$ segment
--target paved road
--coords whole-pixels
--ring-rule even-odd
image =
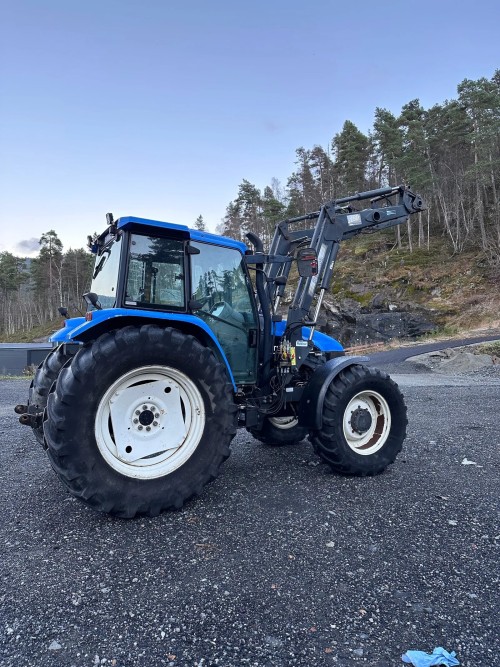
[[[0,382],[0,433],[3,450],[0,477],[1,526],[0,663],[3,667],[112,666],[122,667],[191,666],[341,666],[395,667],[402,664],[400,654],[410,648],[431,651],[437,645],[456,651],[463,667],[492,667],[498,664],[500,648],[498,621],[499,542],[498,505],[500,379],[474,377],[472,382],[439,377],[434,385],[415,386],[428,376],[399,375],[409,406],[409,432],[404,452],[387,473],[369,480],[338,477],[317,461],[306,442],[294,448],[267,448],[241,432],[220,477],[183,510],[153,519],[122,521],[99,515],[68,496],[27,427],[21,427],[9,409],[25,400],[28,384],[25,380]],[[463,466],[464,457],[477,463]]]
[[[380,352],[369,354],[370,360],[368,365],[379,366],[386,364],[400,363],[414,356],[445,349],[459,347],[481,343],[500,340],[500,335],[498,333],[488,336],[481,336],[469,338],[463,338],[411,346]]]

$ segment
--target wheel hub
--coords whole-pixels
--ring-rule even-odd
[[[159,408],[154,405],[148,406],[150,407],[145,406],[135,411],[135,414],[139,416],[134,418],[134,424],[138,424],[137,428],[139,429],[140,426],[149,427],[151,424],[156,427],[159,426],[159,422],[157,421],[160,417]]]
[[[369,430],[372,424],[372,417],[368,409],[358,407],[352,412],[350,422],[351,427],[353,431],[359,434],[363,434]]]
[[[156,456],[168,450],[175,449],[182,444],[187,432],[180,394],[179,385],[168,379],[155,379],[145,383],[129,385],[125,383],[116,390],[109,402],[110,414],[118,459],[126,462],[132,462]]]

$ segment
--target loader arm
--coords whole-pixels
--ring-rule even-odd
[[[293,301],[289,308],[286,327],[290,330],[300,323],[311,327],[311,338],[325,292],[330,288],[336,259],[341,242],[369,230],[381,230],[405,223],[410,215],[421,211],[425,208],[422,198],[403,186],[370,191],[339,199],[324,205],[318,213],[317,221],[313,231],[310,247],[316,250],[318,257],[318,275],[306,278],[300,278]],[[360,210],[354,210],[349,203],[370,198],[371,207]],[[311,308],[314,304],[314,314],[309,321]],[[396,196],[398,200],[393,204],[390,199]],[[290,338],[293,345],[293,331],[290,331]]]
[[[271,352],[271,322],[285,290],[292,262],[299,248],[307,247],[316,250],[318,267],[316,275],[299,279],[293,301],[288,310],[287,322],[283,338],[293,346],[301,336],[302,325],[310,327],[310,341],[313,335],[324,294],[330,287],[340,242],[370,230],[380,230],[399,225],[407,221],[410,215],[426,209],[422,197],[404,186],[398,186],[373,190],[334,200],[323,205],[320,210],[283,221],[277,224],[268,255],[263,252],[262,242],[253,234],[247,235],[255,249],[255,253],[247,255],[246,262],[257,266],[256,283],[264,325],[264,360]],[[294,224],[312,220],[312,226],[308,229],[292,230]],[[370,199],[368,207],[357,210],[351,204]],[[298,357],[297,366],[302,362]]]

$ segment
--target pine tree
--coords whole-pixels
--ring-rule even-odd
[[[217,233],[233,238],[237,240],[242,240],[242,219],[239,205],[234,201],[229,203],[226,209],[226,213],[220,224],[217,227]]]
[[[374,130],[373,136],[379,161],[378,187],[398,185],[399,181],[400,166],[403,150],[403,133],[399,126],[398,120],[390,111],[377,107],[375,111]]]
[[[287,211],[287,217],[292,217],[304,214],[313,210],[317,207],[321,197],[318,187],[313,174],[313,168],[311,160],[311,152],[301,147],[296,150],[296,162],[297,168],[288,179],[287,188],[289,201]]]
[[[345,195],[364,190],[366,185],[366,173],[369,154],[370,144],[368,137],[361,132],[351,121],[345,121],[342,131],[334,136],[332,143],[332,147],[335,158],[335,171],[339,182],[339,186],[343,195]]]
[[[310,152],[310,166],[315,185],[314,192],[317,198],[314,204],[313,208],[318,208],[325,202],[331,200],[335,197],[337,182],[336,184],[334,165],[332,160],[328,153],[321,147],[316,145]]]
[[[403,147],[400,163],[401,175],[406,184],[410,185],[413,189],[421,191],[427,189],[431,183],[428,161],[428,145],[425,126],[425,112],[417,98],[403,106],[399,119],[399,125],[402,131]]]
[[[45,307],[51,320],[55,316],[56,308],[56,304],[62,306],[62,284],[61,277],[63,261],[62,244],[55,231],[51,230],[42,235],[39,242],[41,247],[40,252],[38,257],[32,260],[31,265],[31,272],[33,288],[37,296],[40,300],[40,305]]]
[[[285,205],[276,199],[273,190],[270,186],[265,186],[262,201],[262,215],[264,223],[264,233],[262,239],[265,245],[269,245],[273,235],[276,224],[282,220],[285,216]]]
[[[0,252],[0,292],[4,297],[10,292],[18,290],[23,281],[26,279],[26,274],[24,270],[24,261],[20,258],[15,256],[9,252],[5,251]]]
[[[22,284],[27,280],[27,274],[25,270],[24,260],[6,251],[0,253],[0,331],[4,333],[14,333],[18,325],[22,320],[22,309],[20,301],[20,291]]]
[[[206,226],[202,215],[200,214],[195,221],[194,225],[196,230],[201,231],[206,231]]]
[[[252,231],[260,237],[264,231],[264,223],[262,213],[262,199],[260,190],[255,185],[244,179],[240,185],[238,190],[238,194],[235,202],[239,209],[241,224],[241,237],[244,238],[247,232]]]

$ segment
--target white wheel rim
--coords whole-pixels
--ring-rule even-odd
[[[343,423],[343,433],[349,447],[359,455],[370,455],[381,449],[387,441],[391,427],[391,413],[387,401],[377,392],[368,390],[356,394],[349,402],[344,412]],[[367,430],[357,429],[353,423],[353,414],[358,410],[363,411],[363,415],[371,417],[371,422]]]
[[[269,419],[270,423],[274,425],[277,429],[286,430],[294,428],[298,423],[298,419],[292,415],[287,416],[277,417],[270,417]]]
[[[185,375],[177,369],[163,366],[145,366],[133,370],[122,376],[110,386],[99,403],[95,420],[95,436],[100,453],[108,464],[116,471],[126,476],[141,479],[152,479],[168,475],[185,463],[197,448],[205,428],[205,411],[203,399],[196,385]]]

